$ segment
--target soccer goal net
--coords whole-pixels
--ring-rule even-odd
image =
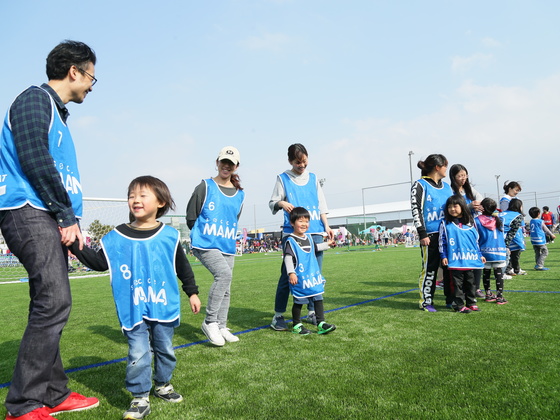
[[[97,198],[84,198],[83,203],[84,207],[82,219],[80,223],[85,244],[94,249],[99,249],[101,238],[116,226],[129,221],[129,211],[126,199]],[[27,281],[27,273],[17,258],[11,252],[0,234],[0,283],[22,282]],[[171,225],[181,232],[181,242],[186,242],[189,232],[186,226],[184,215],[169,215],[159,219],[164,223]],[[69,254],[68,259],[69,277],[99,275],[100,273],[94,272],[81,264],[76,258]]]

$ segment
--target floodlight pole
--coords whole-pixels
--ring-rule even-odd
[[[497,201],[498,203],[500,199],[499,184],[498,180],[500,177],[500,175],[495,175],[496,179],[497,191]]]
[[[411,158],[414,153],[412,152],[414,151],[409,151],[408,156],[409,156],[409,160],[410,176],[410,182],[412,188],[413,182],[412,163],[412,162]]]

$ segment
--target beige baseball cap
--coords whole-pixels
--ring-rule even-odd
[[[217,160],[219,161],[227,159],[234,163],[236,165],[238,165],[240,161],[240,156],[239,152],[236,147],[231,146],[227,146],[222,149],[221,150],[218,156]]]

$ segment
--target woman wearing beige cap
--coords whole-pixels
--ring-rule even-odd
[[[239,217],[242,209],[244,198],[244,192],[240,184],[240,179],[236,172],[240,161],[239,151],[235,147],[227,146],[221,150],[216,161],[218,174],[212,178],[204,179],[195,189],[187,206],[187,224],[191,231],[191,244],[194,256],[210,271],[214,278],[214,282],[210,288],[205,320],[202,325],[202,330],[212,345],[222,346],[227,342],[235,342],[240,340],[227,329],[227,321],[230,302],[230,289],[236,251],[236,240]]]

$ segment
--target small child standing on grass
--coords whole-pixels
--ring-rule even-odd
[[[503,222],[506,247],[509,249],[509,262],[507,262],[506,274],[513,276],[522,275],[526,275],[527,271],[520,269],[520,255],[525,249],[525,242],[523,233],[525,224],[522,201],[516,198],[512,198],[506,211],[502,211],[499,215]]]
[[[310,330],[306,329],[301,322],[301,311],[303,306],[313,300],[317,322],[318,334],[326,334],[336,329],[335,325],[325,323],[323,297],[325,280],[321,273],[315,253],[336,246],[335,240],[330,240],[329,242],[315,243],[310,235],[305,233],[309,228],[310,214],[304,207],[295,207],[290,213],[290,222],[294,231],[288,236],[284,246],[283,255],[284,264],[289,278],[289,287],[294,300],[292,309],[293,325],[293,333],[304,335],[311,334]]]
[[[175,328],[179,325],[180,313],[180,298],[177,277],[181,280],[183,289],[189,297],[192,313],[199,313],[201,305],[193,272],[179,241],[179,231],[156,220],[175,206],[167,185],[158,179],[150,176],[142,176],[133,180],[128,188],[128,202],[131,223],[119,225],[101,239],[102,248],[97,251],[87,247],[81,250],[74,244],[70,250],[83,264],[97,271],[110,270],[112,291],[120,324],[129,346],[125,381],[126,387],[133,397],[130,407],[123,415],[123,419],[142,419],[150,413],[149,393],[152,387],[152,376],[155,383],[154,395],[168,402],[179,403],[184,398],[175,391],[170,382],[176,363],[172,342]],[[152,353],[154,360],[154,370],[152,375]]]
[[[474,269],[483,269],[486,259],[482,256],[478,242],[479,235],[475,227],[472,214],[462,196],[456,194],[448,198],[444,207],[444,219],[441,223],[439,231],[439,250],[443,266],[447,266],[454,293],[453,307],[456,312],[467,313],[480,310],[476,303],[476,290],[474,278]]]
[[[535,253],[535,262],[536,260],[535,270],[542,271],[550,270],[544,266],[544,261],[548,255],[547,240],[547,235],[554,240],[555,236],[546,225],[544,220],[540,218],[541,212],[538,207],[531,207],[529,210],[529,214],[532,219],[530,222],[530,237]]]
[[[486,260],[484,264],[483,277],[483,283],[485,291],[485,301],[500,304],[504,304],[508,302],[503,296],[503,277],[506,264],[507,251],[504,237],[502,220],[497,215],[497,203],[492,199],[488,197],[483,199],[480,203],[483,209],[482,213],[475,220],[476,225],[479,235],[479,242],[482,254]],[[491,292],[490,279],[492,268],[496,282],[496,295]]]

